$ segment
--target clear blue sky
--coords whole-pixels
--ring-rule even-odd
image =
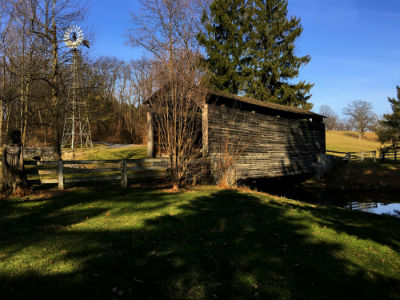
[[[356,100],[364,100],[373,103],[375,113],[382,114],[391,110],[387,100],[388,96],[395,97],[396,89],[396,84],[400,85],[400,0],[289,0],[289,14],[300,17],[304,30],[297,43],[297,55],[304,55],[309,54],[312,58],[310,63],[301,69],[300,78],[316,84],[312,91],[313,96],[311,100],[315,105],[314,110],[318,111],[320,105],[327,104],[340,114],[347,103]],[[127,60],[140,58],[142,54],[139,50],[123,45],[126,40],[124,34],[129,26],[130,12],[136,12],[140,9],[137,0],[89,0],[90,10],[88,24],[96,33],[92,54],[96,56],[108,55]]]

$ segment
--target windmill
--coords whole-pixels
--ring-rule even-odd
[[[79,26],[70,26],[64,34],[64,41],[67,47],[71,49],[73,56],[71,68],[72,68],[72,83],[68,95],[65,120],[64,124],[62,142],[62,147],[65,148],[70,146],[73,150],[78,144],[82,148],[92,148],[93,146],[91,138],[90,124],[89,123],[86,99],[82,96],[82,87],[80,75],[81,75],[80,68],[80,60],[78,48],[82,44],[88,48],[89,48],[89,42],[83,39],[83,32]]]

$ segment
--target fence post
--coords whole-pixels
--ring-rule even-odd
[[[397,160],[397,153],[396,148],[394,152],[394,158],[396,162]]]
[[[63,160],[59,160],[58,163],[58,188],[59,190],[63,190],[64,188],[64,182],[63,165]]]
[[[122,171],[121,182],[121,186],[124,190],[125,188],[126,190],[128,181],[127,178],[127,161],[125,158],[122,162]]]
[[[373,159],[375,163],[376,161],[376,151],[373,151]]]
[[[361,155],[361,161],[364,161],[364,152],[362,152]]]
[[[347,159],[350,163],[351,159],[351,154],[348,152],[345,157],[345,159]]]

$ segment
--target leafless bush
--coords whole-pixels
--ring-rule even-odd
[[[244,153],[253,141],[249,140],[245,141],[241,138],[230,134],[229,130],[223,130],[220,134],[219,140],[216,151],[217,155],[213,158],[216,164],[216,176],[217,184],[223,187],[228,187],[234,185],[236,182],[236,170],[235,165],[243,153]],[[235,122],[238,127],[244,126],[237,116],[239,108],[235,106],[231,108],[224,108],[221,117],[226,124],[227,127],[232,126]]]
[[[202,74],[199,67],[201,61],[197,45],[196,36],[199,24],[201,11],[200,6],[196,5],[197,1],[189,0],[149,0],[141,2],[142,7],[140,15],[132,15],[132,28],[128,31],[129,45],[144,48],[152,57],[151,89],[156,92],[149,98],[148,103],[160,141],[161,147],[166,150],[170,161],[171,179],[176,189],[184,183],[188,174],[194,172],[190,170],[193,161],[201,157],[198,149],[201,136],[201,112],[202,106],[205,102],[205,92]]]
[[[163,87],[156,92],[148,101],[149,107],[153,117],[155,128],[159,137],[160,147],[167,152],[170,162],[171,178],[175,186],[178,187],[186,181],[189,173],[193,174],[195,165],[191,162],[201,159],[201,134],[202,122],[201,115],[202,105],[205,101],[206,91],[202,90],[201,81],[197,85],[198,80],[196,72],[188,70],[186,66],[187,60],[182,62],[176,62],[174,69],[175,74],[170,81],[171,76],[165,75],[164,65],[158,65],[154,77],[157,82],[163,83]]]

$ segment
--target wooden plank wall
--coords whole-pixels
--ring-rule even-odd
[[[243,151],[235,164],[236,179],[242,179],[266,177],[275,177],[313,172],[315,171],[318,155],[325,152],[325,127],[323,123],[274,116],[217,105],[209,105],[208,134],[208,152],[212,162],[212,169],[216,167],[216,162],[226,149],[224,145],[228,140],[232,154],[234,149]]]

